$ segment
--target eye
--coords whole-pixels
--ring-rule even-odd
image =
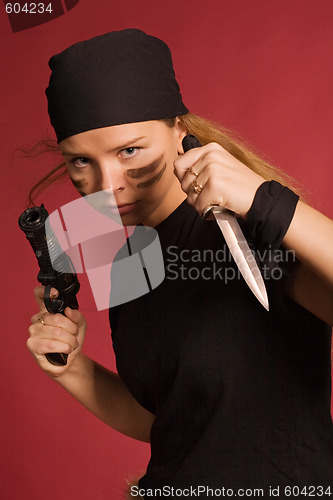
[[[127,147],[119,152],[119,155],[120,157],[125,159],[130,158],[137,155],[141,148],[137,147]]]
[[[90,162],[89,158],[85,157],[75,157],[69,162],[73,165],[78,168],[83,168],[90,164]]]

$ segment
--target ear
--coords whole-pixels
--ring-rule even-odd
[[[186,126],[184,122],[178,117],[176,118],[175,129],[177,140],[177,151],[180,155],[184,154],[184,149],[183,151],[182,142],[183,138],[188,134],[188,131]]]

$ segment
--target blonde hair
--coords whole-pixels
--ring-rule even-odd
[[[203,145],[213,142],[220,144],[225,149],[233,156],[252,170],[267,180],[275,180],[290,187],[295,191],[299,191],[299,188],[296,188],[296,181],[276,167],[272,165],[262,157],[255,153],[251,147],[245,144],[244,140],[237,138],[236,134],[228,130],[217,123],[189,113],[180,117],[181,120],[185,125],[189,133],[197,137]]]
[[[213,142],[218,143],[232,155],[244,164],[267,180],[275,180],[283,184],[292,188],[295,192],[300,193],[299,187],[296,187],[296,181],[289,176],[254,152],[252,148],[245,144],[244,140],[239,140],[236,135],[220,125],[214,122],[189,113],[179,117],[186,127],[187,131],[191,134],[195,135],[203,145]],[[29,204],[33,205],[35,199],[43,190],[56,181],[67,177],[67,169],[63,161],[54,168],[38,181],[31,189],[29,193]],[[56,141],[47,139],[40,142],[28,152],[28,156],[36,156],[40,154],[53,152],[60,153],[59,147]],[[177,118],[172,118],[164,120],[169,127],[174,127]]]
[[[64,162],[57,141],[50,139],[44,139],[28,150],[20,147],[20,151],[28,158],[33,158],[45,154],[53,153],[55,157],[59,156],[60,163],[59,163],[36,183],[33,185],[28,194],[28,205],[34,205],[35,198],[50,185],[59,180],[68,178],[68,174],[65,162]],[[60,161],[61,157],[62,161]]]

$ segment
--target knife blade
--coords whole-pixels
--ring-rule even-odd
[[[232,256],[239,270],[247,284],[255,296],[267,311],[269,310],[269,305],[267,293],[264,281],[254,256],[248,244],[236,218],[232,212],[222,207],[215,205],[209,205],[202,214],[202,218],[207,219],[213,215],[220,228]],[[184,153],[192,148],[202,146],[199,140],[194,135],[186,135],[182,142]]]

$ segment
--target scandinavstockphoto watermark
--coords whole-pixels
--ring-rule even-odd
[[[166,278],[170,280],[176,280],[180,279],[185,280],[220,280],[226,283],[236,279],[242,279],[242,276],[226,246],[220,249],[215,250],[209,249],[179,249],[177,246],[173,245],[167,248],[165,261],[166,271]],[[250,250],[247,258],[255,260],[258,264],[260,268],[260,272],[264,279],[280,280],[283,275],[283,267],[288,263],[294,263],[296,259],[294,250],[286,250],[282,249],[274,250],[268,248],[261,251],[256,251]]]
[[[161,284],[165,276],[165,269],[162,251],[157,231],[152,228],[144,226],[124,226],[116,204],[112,190],[108,189],[82,197],[67,204],[50,214],[45,223],[45,233],[51,262],[54,270],[60,273],[70,274],[74,272],[79,275],[85,273],[88,278],[95,302],[97,310],[103,310],[126,303],[148,293]],[[61,259],[63,252],[67,255],[70,259]]]
[[[243,278],[226,245],[214,249],[186,249],[171,245],[162,250],[158,233],[155,229],[144,226],[124,226],[111,190],[106,190],[79,198],[63,206],[49,215],[45,222],[45,234],[53,269],[61,273],[69,274],[74,272],[78,274],[85,273],[89,281],[97,309],[102,310],[117,306],[136,299],[154,290],[165,280],[218,280],[226,283]],[[254,271],[267,280],[278,280],[282,278],[286,264],[296,262],[295,253],[291,250],[273,250],[269,248],[263,251],[249,252],[246,259],[256,261],[259,265]],[[65,253],[70,258],[66,260],[60,257]]]

